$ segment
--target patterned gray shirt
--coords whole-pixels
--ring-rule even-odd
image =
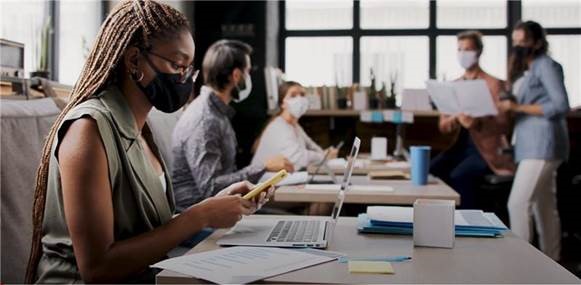
[[[172,140],[172,151],[174,159],[172,170],[172,180],[177,211],[181,212],[194,204],[214,195],[221,190],[234,183],[245,180],[255,183],[264,173],[264,165],[251,165],[237,171],[236,164],[236,158],[237,140],[230,121],[236,111],[227,105],[216,96],[211,88],[204,86],[201,90],[201,94],[188,106],[179,120],[174,130]]]

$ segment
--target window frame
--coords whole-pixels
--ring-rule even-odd
[[[50,74],[50,79],[54,81],[58,82],[59,70],[59,61],[60,53],[59,49],[60,39],[60,1],[50,0],[45,0],[46,4],[48,5],[48,9],[46,10],[47,16],[51,16],[51,21],[50,25],[53,32],[50,35],[49,43],[50,49],[50,53],[48,58],[48,62]],[[108,1],[100,1],[101,9],[101,23],[103,23],[107,16],[109,9],[111,5]]]
[[[428,28],[407,29],[361,29],[360,24],[360,1],[354,0],[353,7],[353,29],[329,30],[286,30],[286,1],[282,0],[279,6],[279,65],[283,71],[285,67],[286,48],[285,43],[287,37],[310,37],[345,36],[353,38],[353,53],[352,64],[353,68],[352,77],[353,82],[360,82],[361,54],[360,46],[362,37],[369,36],[427,36],[429,40],[428,59],[429,57],[429,74],[430,78],[436,78],[437,37],[440,36],[454,36],[467,29],[453,28],[437,28],[437,0],[429,0],[429,24]],[[476,29],[486,36],[505,36],[507,40],[507,55],[512,47],[512,28],[516,23],[522,19],[522,4],[521,0],[507,0],[506,10],[507,24],[506,28],[494,28]],[[581,35],[581,27],[561,27],[559,28],[545,28],[547,35]]]

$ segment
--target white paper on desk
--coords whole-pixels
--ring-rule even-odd
[[[309,176],[307,171],[298,171],[300,172],[295,172],[291,173],[285,178],[275,185],[278,186],[294,185],[301,184],[306,184]],[[269,179],[277,173],[275,172],[267,172],[260,178],[259,182],[261,183],[268,180]]]
[[[413,222],[413,207],[384,206],[371,206],[367,207],[367,216],[372,220],[384,221],[405,223],[409,223]]]
[[[333,169],[340,168],[345,168],[347,161],[345,158],[334,158],[336,159],[331,159],[327,161],[327,166]],[[364,168],[368,162],[367,160],[357,159],[354,164],[354,168]]]
[[[230,247],[168,259],[152,265],[152,267],[165,269],[184,274],[216,283],[223,284],[242,284],[249,283],[303,268],[334,260],[332,257],[317,255],[302,251],[270,247]]]
[[[407,169],[411,168],[411,166],[409,162],[403,161],[397,161],[393,162],[389,162],[385,164],[386,168],[391,169]]]
[[[349,185],[349,191],[376,191],[393,192],[394,188],[390,186],[386,185]],[[320,191],[338,191],[341,189],[341,185],[337,184],[305,184],[305,190]]]
[[[493,213],[486,213],[480,210],[455,210],[455,218],[454,216],[455,226],[489,227],[507,228]],[[372,220],[390,222],[409,223],[413,223],[413,216],[414,211],[413,207],[383,206],[371,206],[367,208],[367,215]]]

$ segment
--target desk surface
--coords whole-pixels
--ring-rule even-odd
[[[345,203],[372,204],[411,205],[418,199],[437,199],[454,200],[457,206],[460,202],[460,195],[439,179],[433,178],[428,185],[422,186],[415,186],[408,180],[372,180],[365,176],[352,176],[352,184],[359,185],[383,185],[392,187],[395,191],[382,191],[370,190],[366,191],[358,190],[351,190],[346,192]],[[282,186],[275,191],[274,200],[278,202],[323,202],[334,203],[337,196],[337,192],[328,190],[305,190],[304,185],[299,185],[295,186]]]
[[[411,236],[358,234],[356,230],[356,218],[340,218],[328,250],[336,251],[353,256],[373,256],[404,255],[413,257],[411,261],[392,264],[396,273],[392,275],[370,274],[349,274],[346,264],[341,264],[335,261],[269,278],[264,282],[299,283],[544,283],[579,284],[581,280],[523,240],[510,233],[504,238],[456,238],[454,249],[414,248]],[[157,283],[190,283],[199,281],[185,275],[166,270],[157,274]],[[187,253],[202,252],[218,248],[216,241],[226,230],[219,230]],[[255,215],[244,219],[260,219],[279,218],[282,216],[261,216]],[[297,215],[297,219],[306,218]]]
[[[409,172],[409,166],[392,166],[395,164],[390,165],[390,163],[382,162],[377,162],[371,161],[367,159],[357,159],[365,164],[364,166],[360,166],[356,164],[353,169],[353,175],[367,175],[373,171],[381,171],[398,170],[406,172]],[[327,169],[336,175],[342,175],[345,171],[345,167],[332,166]],[[309,165],[307,168],[308,173],[315,173],[319,167],[315,165]],[[325,173],[324,169],[319,169],[318,173]]]

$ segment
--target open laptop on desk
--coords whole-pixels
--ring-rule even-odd
[[[327,164],[330,158],[329,157],[331,152],[329,148],[325,152],[323,159],[318,163],[316,164],[316,168],[314,172],[310,175],[310,177],[306,182],[306,183],[311,184],[322,184],[337,183],[337,180],[334,172],[330,170]],[[331,180],[321,181],[323,180],[315,180],[316,177],[322,169],[329,175]],[[344,143],[344,141],[341,141],[335,148],[338,150],[340,150]],[[308,166],[307,168],[307,174],[308,172]]]
[[[345,198],[345,192],[349,187],[355,160],[359,152],[360,144],[360,139],[356,137],[349,155],[340,189],[330,218],[322,219],[318,219],[314,217],[299,219],[294,219],[255,221],[251,224],[243,220],[216,242],[218,245],[235,246],[259,246],[282,247],[303,247],[326,248],[331,238]]]

